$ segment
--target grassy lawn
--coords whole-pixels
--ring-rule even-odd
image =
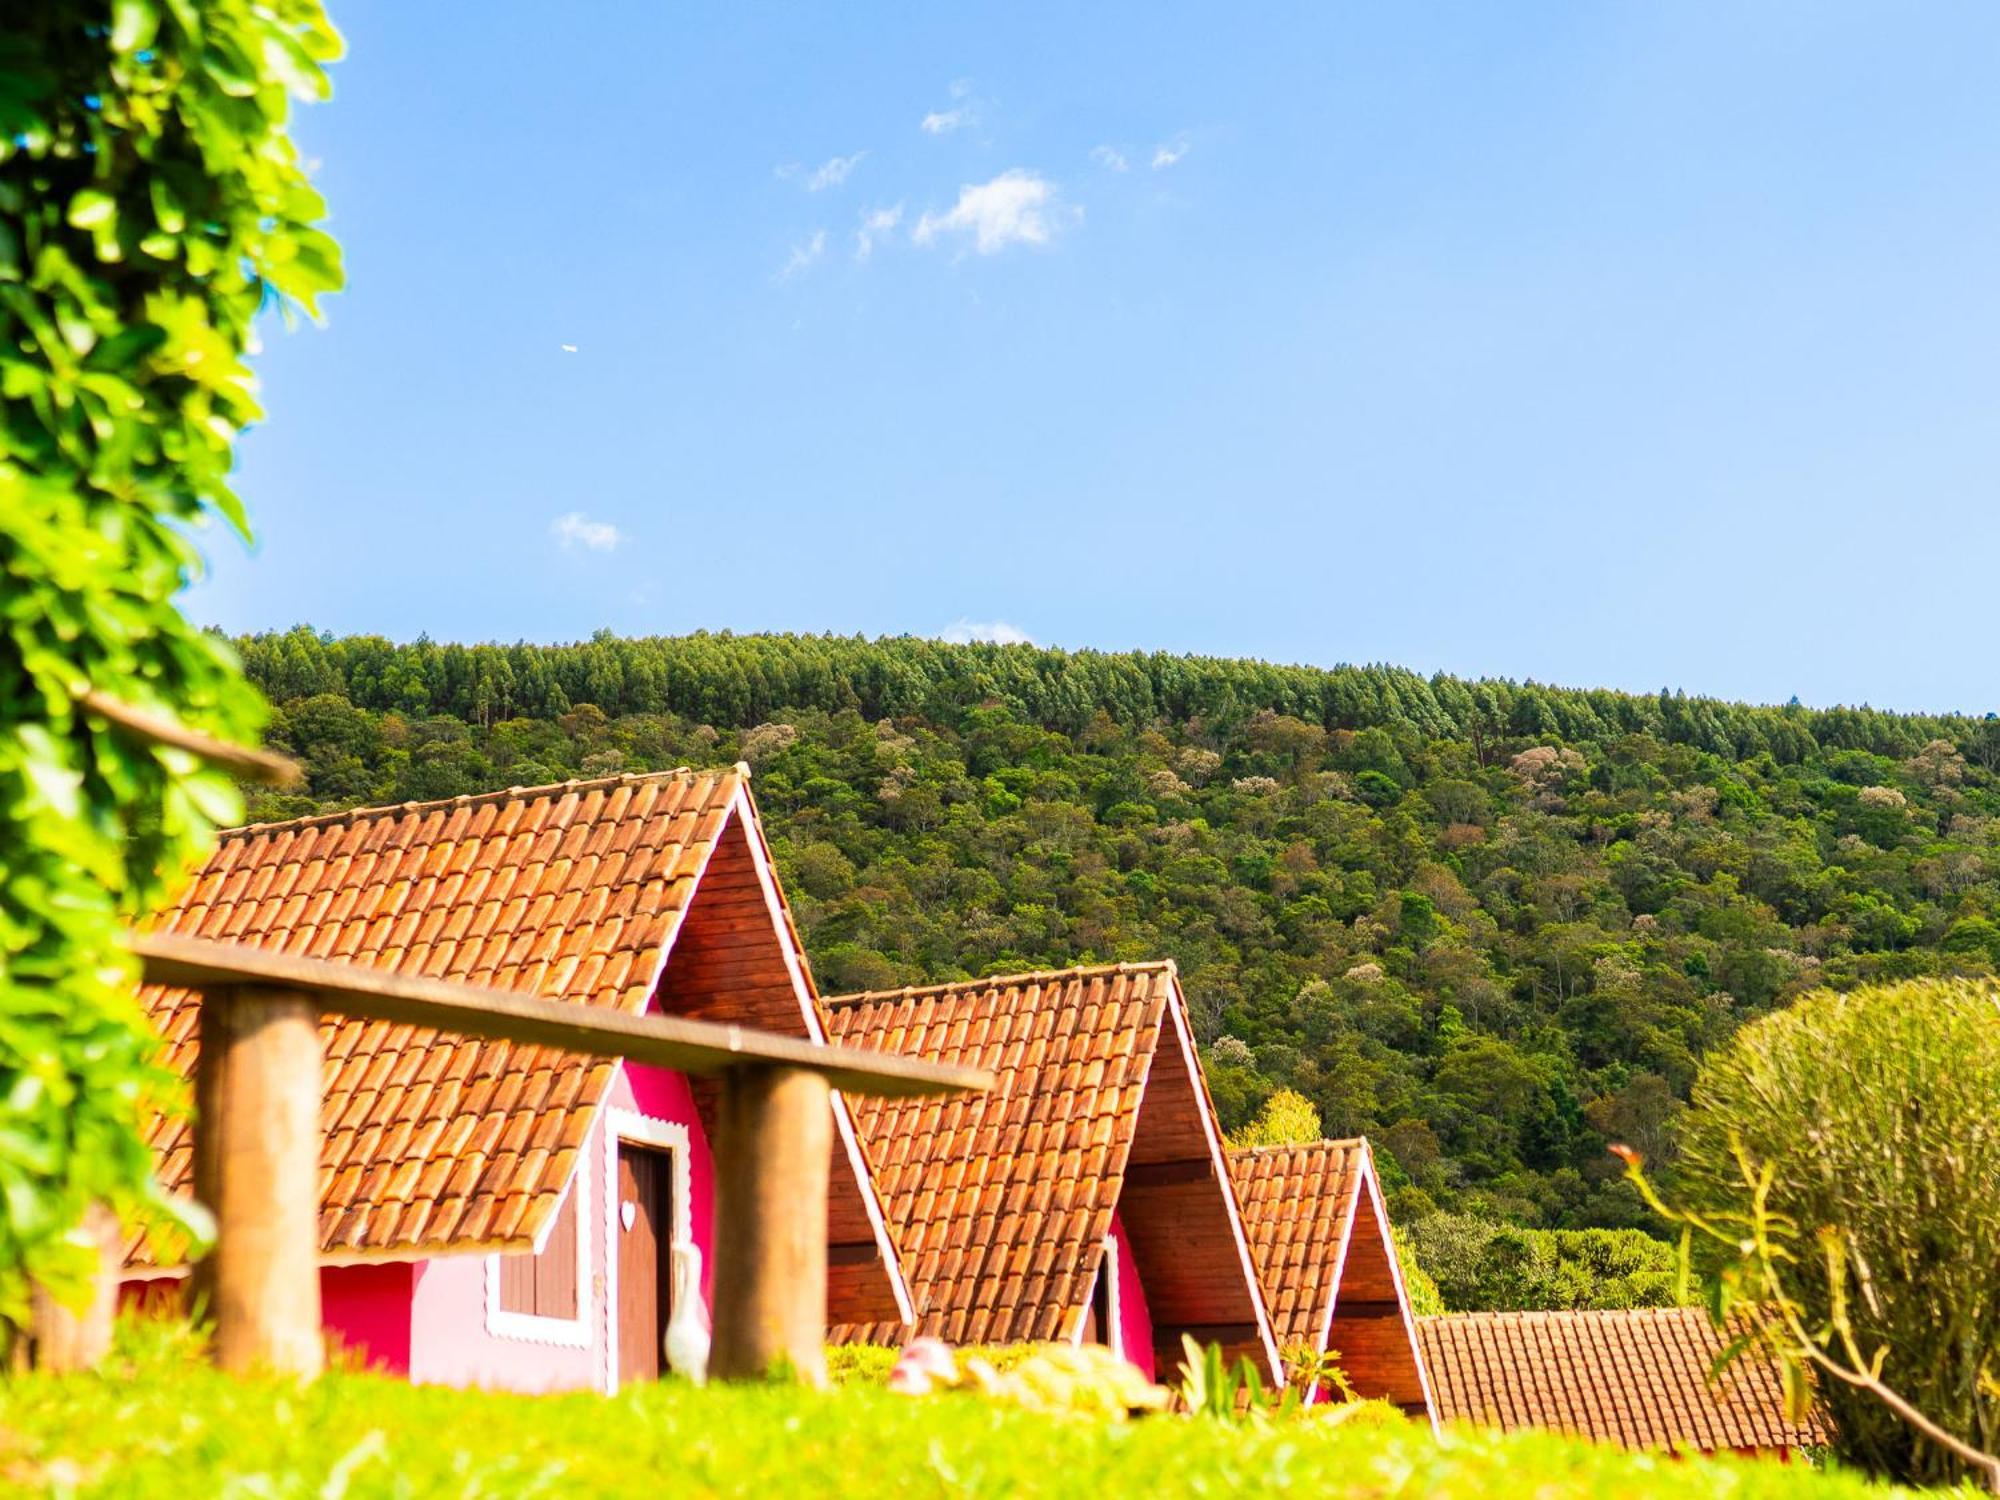
[[[1297,1488],[1301,1494],[1379,1497],[1710,1497],[1824,1500],[1894,1494],[1854,1478],[1769,1462],[1635,1457],[1551,1437],[1455,1434],[1440,1445],[1419,1425],[1293,1426],[1262,1431],[1174,1417],[1118,1425],[1034,1415],[955,1394],[915,1400],[860,1386],[822,1394],[779,1388],[698,1390],[671,1384],[637,1389],[612,1399],[583,1394],[536,1398],[413,1387],[384,1377],[339,1372],[308,1388],[224,1379],[176,1350],[123,1355],[105,1375],[0,1381],[0,1492],[150,1496],[399,1497],[760,1494],[783,1495],[1236,1494]]]

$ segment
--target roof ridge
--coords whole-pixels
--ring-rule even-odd
[[[868,990],[821,998],[821,1003],[827,1005],[850,1005],[939,994],[954,990],[1013,987],[1029,983],[1105,974],[1135,973],[1159,970],[1178,976],[1177,962],[1170,958],[1097,964],[1079,964],[1065,968],[1029,971],[881,990]]]
[[[735,767],[697,771],[686,765],[660,771],[628,773],[589,779],[574,779],[525,787],[515,786],[479,793],[351,808],[339,811],[303,815],[289,819],[243,825],[219,831],[218,841],[296,828],[334,826],[386,815],[403,815],[498,802],[612,788],[617,786],[704,776],[722,777],[734,773],[748,778],[748,768],[740,761]]]
[[[1248,1155],[1266,1152],[1293,1151],[1327,1147],[1342,1147],[1352,1149],[1368,1149],[1370,1140],[1364,1135],[1334,1138],[1324,1137],[1311,1142],[1269,1143],[1255,1146],[1239,1147],[1224,1145],[1227,1152],[1236,1155]]]
[[[1428,1322],[1451,1321],[1525,1322],[1533,1320],[1564,1319],[1593,1319],[1635,1321],[1669,1315],[1683,1317],[1697,1313],[1706,1320],[1706,1311],[1698,1306],[1668,1306],[1662,1307],[1589,1308],[1500,1309],[1476,1310],[1425,1315],[1420,1321]]]

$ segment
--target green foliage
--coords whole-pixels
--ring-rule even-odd
[[[473,647],[293,631],[240,642],[250,673],[281,706],[272,731],[312,772],[305,796],[258,798],[262,818],[579,776],[747,759],[818,978],[833,991],[1097,961],[1171,956],[1180,964],[1225,1130],[1241,1129],[1282,1088],[1305,1097],[1333,1136],[1369,1135],[1404,1201],[1547,1228],[1649,1224],[1604,1146],[1623,1139],[1662,1161],[1701,1056],[1747,1020],[1820,984],[1993,968],[2000,907],[2000,729],[1978,720],[1779,708],[1419,676],[1386,668],[1287,669],[1250,662],[893,640],[720,636]]]
[[[1268,1097],[1256,1117],[1227,1137],[1228,1145],[1237,1149],[1279,1145],[1301,1145],[1316,1142],[1323,1138],[1321,1119],[1317,1110],[1308,1099],[1294,1090],[1279,1089]]]
[[[0,613],[0,1178],[0,1316],[18,1313],[28,1272],[60,1285],[83,1251],[65,1238],[90,1199],[138,1211],[150,1196],[150,1158],[137,1133],[142,1097],[166,1087],[115,941],[120,928],[147,911],[216,824],[235,820],[242,805],[229,782],[186,756],[122,737],[75,704],[89,687],[230,738],[253,733],[261,708],[226,644],[187,625],[172,602],[199,562],[185,528],[219,515],[241,531],[245,518],[227,483],[235,435],[258,415],[243,355],[264,304],[310,309],[340,277],[334,248],[312,225],[322,214],[284,133],[289,96],[319,97],[336,41],[313,0],[125,0],[11,7],[0,33]]]
[[[232,1378],[149,1354],[101,1376],[0,1382],[0,1481],[11,1491],[158,1500],[210,1495],[339,1496],[349,1500],[457,1500],[466,1496],[643,1495],[669,1486],[685,1496],[855,1494],[886,1497],[1295,1493],[1394,1500],[1515,1493],[1578,1500],[1864,1500],[1898,1493],[1794,1463],[1633,1455],[1548,1434],[1502,1436],[1466,1430],[1440,1445],[1422,1423],[1300,1422],[1265,1428],[1165,1416],[1124,1423],[1050,1417],[958,1394],[915,1400],[861,1387],[825,1392],[669,1382],[635,1387],[610,1400],[590,1392],[542,1398],[453,1389],[339,1371],[312,1385]]]
[[[862,1344],[827,1345],[826,1356],[829,1381],[835,1386],[858,1385],[880,1386],[885,1384],[899,1357],[899,1351],[885,1346]]]
[[[1244,1355],[1231,1365],[1217,1343],[1201,1344],[1188,1334],[1181,1335],[1183,1352],[1176,1389],[1179,1411],[1213,1421],[1264,1424],[1274,1419],[1295,1420],[1305,1409],[1303,1391],[1311,1375],[1268,1389],[1254,1361]],[[1300,1350],[1300,1372],[1316,1371],[1324,1361],[1307,1350]],[[1294,1373],[1288,1362],[1288,1378]]]
[[[1845,1255],[1832,1280],[1811,1245],[1794,1242],[1774,1268],[1784,1296],[1801,1307],[1808,1326],[1833,1326],[1840,1294],[1865,1359],[1882,1352],[1881,1380],[1947,1431],[1990,1453],[2000,1446],[2000,1179],[2000,997],[1991,983],[1922,981],[1812,996],[1745,1029],[1704,1067],[1684,1129],[1672,1194],[1692,1211],[1714,1218],[1743,1215],[1752,1205],[1755,1178],[1769,1172],[1768,1210],[1795,1238],[1824,1232]],[[1877,1472],[1933,1484],[1960,1475],[1963,1467],[1865,1391],[1822,1379],[1820,1391],[1834,1418],[1836,1453]],[[1758,1167],[1746,1183],[1743,1161]]]
[[[1464,1215],[1438,1213],[1398,1226],[1399,1239],[1433,1282],[1433,1293],[1453,1312],[1553,1309],[1603,1309],[1673,1306],[1677,1300],[1678,1265],[1673,1247],[1638,1230],[1545,1230],[1503,1225]]]
[[[1393,1230],[1395,1237],[1395,1253],[1411,1315],[1417,1317],[1444,1315],[1450,1310],[1435,1279],[1419,1261],[1407,1235]]]

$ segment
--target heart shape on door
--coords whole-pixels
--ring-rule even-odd
[[[628,1199],[620,1204],[620,1214],[622,1225],[625,1231],[630,1232],[635,1224],[636,1216],[636,1204]]]

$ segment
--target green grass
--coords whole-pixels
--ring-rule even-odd
[[[643,1387],[610,1399],[584,1394],[534,1398],[409,1386],[388,1378],[340,1371],[309,1387],[223,1378],[169,1347],[124,1354],[102,1375],[0,1380],[0,1492],[163,1497],[378,1497],[867,1494],[871,1496],[1226,1494],[1280,1491],[1389,1500],[1393,1497],[1725,1497],[1729,1500],[1880,1500],[1893,1492],[1796,1464],[1632,1456],[1552,1437],[1457,1434],[1438,1444],[1417,1424],[1250,1429],[1185,1418],[1155,1418],[1119,1425],[1033,1415],[956,1395],[914,1400],[859,1386],[820,1394],[779,1387],[698,1390],[675,1384]]]

